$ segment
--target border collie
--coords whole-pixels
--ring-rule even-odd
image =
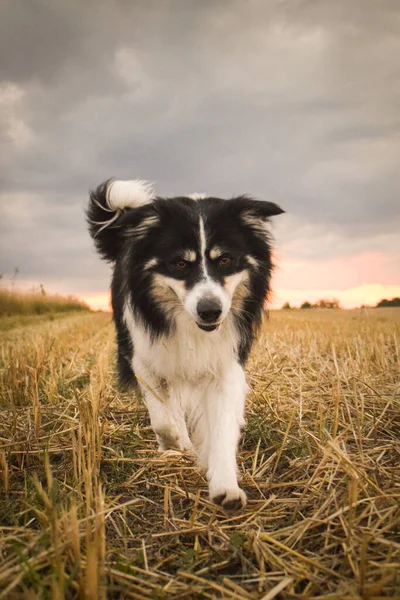
[[[100,254],[113,265],[112,304],[118,344],[118,368],[120,383],[127,388],[138,383],[147,406],[160,451],[174,449],[194,451],[207,474],[210,498],[227,511],[245,507],[246,497],[237,480],[236,453],[241,429],[244,425],[244,407],[247,388],[244,367],[262,317],[263,305],[268,294],[272,267],[268,219],[285,211],[275,204],[246,196],[224,199],[197,194],[168,198],[156,197],[150,184],[139,180],[121,181],[110,179],[91,193],[87,216],[91,235]]]

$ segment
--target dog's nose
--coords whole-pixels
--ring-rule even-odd
[[[210,323],[215,323],[219,318],[222,312],[222,308],[220,302],[213,298],[206,298],[201,300],[200,300],[197,306],[197,311],[198,315],[203,322]]]

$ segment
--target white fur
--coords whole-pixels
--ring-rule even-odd
[[[200,215],[199,222],[200,247],[200,249],[201,261],[204,279],[205,278],[209,277],[208,276],[206,265],[206,250],[207,242],[206,238],[203,218]]]
[[[134,352],[132,367],[138,378],[161,451],[170,448],[196,450],[201,466],[207,471],[210,497],[225,506],[245,506],[246,495],[238,486],[236,466],[236,451],[241,429],[244,423],[244,406],[247,387],[244,372],[238,361],[239,333],[236,328],[230,309],[246,288],[249,273],[245,270],[227,277],[223,286],[212,279],[207,272],[206,252],[207,242],[203,220],[200,216],[199,226],[202,279],[192,289],[187,290],[184,281],[159,274],[154,275],[152,292],[155,299],[162,300],[166,312],[170,308],[174,315],[174,331],[156,340],[152,340],[142,323],[136,319],[129,301],[125,302],[124,319],[133,342]],[[201,298],[218,298],[222,308],[219,326],[215,331],[205,332],[198,327],[197,307]],[[196,260],[196,253],[188,250],[184,255],[186,260]],[[148,261],[146,268],[153,266],[153,261]]]
[[[113,210],[128,208],[136,208],[145,204],[151,203],[155,199],[155,194],[151,183],[143,180],[114,180],[108,184],[106,197],[109,208]]]
[[[246,499],[244,492],[238,487],[236,467],[236,451],[241,428],[244,423],[244,404],[247,387],[244,372],[237,360],[239,337],[232,318],[228,317],[217,331],[205,332],[198,328],[194,320],[184,309],[177,315],[175,332],[153,342],[142,324],[135,319],[131,306],[126,302],[124,313],[125,322],[132,338],[135,351],[132,366],[139,380],[161,451],[168,448],[195,450],[208,477],[210,497],[214,499],[219,496],[222,504],[233,501],[244,506]]]
[[[208,277],[204,278],[191,289],[187,290],[183,281],[174,278],[159,274],[154,275],[154,285],[157,291],[166,297],[165,292],[169,289],[173,291],[179,300],[182,307],[192,318],[194,323],[198,320],[197,307],[200,300],[204,298],[214,298],[219,300],[222,310],[219,323],[223,323],[231,308],[233,298],[240,285],[248,282],[248,272],[245,270],[229,276],[225,277],[225,286],[221,286],[218,282]]]
[[[198,283],[185,295],[184,304],[185,309],[197,319],[197,307],[201,299],[206,298],[212,298],[218,300],[222,308],[222,312],[220,318],[221,323],[225,319],[229,311],[231,304],[231,295],[227,292],[225,288],[220,285],[212,279],[207,278]]]
[[[207,194],[203,193],[192,193],[185,196],[188,198],[190,198],[194,200],[198,200],[203,199],[207,197]]]

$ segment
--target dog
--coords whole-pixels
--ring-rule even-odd
[[[150,183],[138,180],[124,181],[109,179],[91,192],[87,214],[89,230],[99,254],[113,265],[111,294],[118,349],[117,363],[120,383],[125,388],[133,388],[138,384],[144,398],[160,450],[175,449],[194,452],[207,475],[210,499],[227,511],[241,510],[246,504],[246,493],[238,486],[236,453],[244,418],[245,399],[247,388],[244,367],[261,321],[264,303],[269,291],[272,267],[271,246],[268,224],[270,217],[284,212],[277,204],[244,195],[227,199],[198,194],[167,198],[156,196]]]

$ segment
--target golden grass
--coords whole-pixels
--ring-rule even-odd
[[[41,292],[24,292],[5,289],[0,289],[0,317],[8,316],[35,315],[73,311],[89,310],[89,307],[83,302],[73,297],[66,297],[55,295],[48,295]]]
[[[243,485],[250,498],[244,513],[228,517],[209,502],[204,478],[189,457],[172,451],[159,456],[145,409],[136,398],[117,392],[114,368],[114,338],[110,314],[80,314],[10,330],[2,334],[0,374],[0,599],[83,598],[91,600],[110,598],[158,599],[227,598],[240,600],[286,598],[375,599],[400,596],[400,410],[400,309],[366,311],[272,311],[247,368],[250,387],[247,410],[248,425],[239,450],[239,466]]]

